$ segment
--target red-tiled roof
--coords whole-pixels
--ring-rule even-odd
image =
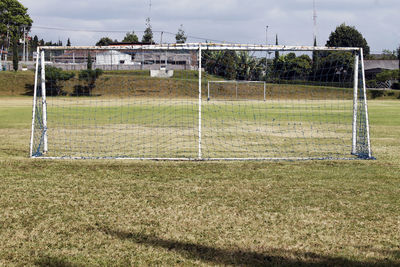
[[[108,46],[123,46],[138,45],[151,45],[155,43],[151,43],[135,42],[114,42],[116,43],[112,43]]]

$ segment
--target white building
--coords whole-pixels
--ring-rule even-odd
[[[96,65],[130,65],[134,64],[133,60],[131,55],[114,50],[110,50],[110,51],[101,52],[96,55]]]

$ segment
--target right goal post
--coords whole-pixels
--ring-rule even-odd
[[[302,160],[325,159],[373,159],[370,138],[367,98],[362,48],[345,48],[197,43],[190,44],[141,45],[102,47],[39,47],[35,78],[30,156],[34,158],[65,159],[122,159],[155,160]],[[86,70],[88,57],[93,59],[93,70]]]

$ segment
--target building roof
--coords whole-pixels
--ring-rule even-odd
[[[125,53],[115,50],[107,50],[109,51],[105,50],[107,51],[99,51],[101,52],[97,53],[97,57],[99,55],[105,56],[106,55],[113,55],[111,56],[118,55],[128,55],[129,57],[129,54]]]
[[[138,46],[143,45],[141,46],[148,45],[153,45],[154,43],[147,42],[149,43],[141,42],[115,42],[113,43],[112,43],[108,46],[129,46],[133,45]]]
[[[399,60],[365,60],[364,63],[365,70],[376,69],[395,70],[399,68]]]
[[[95,56],[97,54],[105,52],[101,50],[67,50],[61,55],[55,56],[55,58],[74,58],[72,57],[79,58],[86,58],[88,55],[89,52],[91,54],[91,56]]]

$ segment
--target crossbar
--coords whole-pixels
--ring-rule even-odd
[[[261,45],[239,44],[231,44],[209,43],[188,43],[186,44],[164,44],[146,45],[142,45],[100,46],[42,46],[38,48],[41,50],[125,50],[129,49],[134,50],[199,50],[200,47],[203,50],[223,50],[246,51],[359,51],[361,48],[349,47],[328,47],[306,46],[296,46],[274,45]]]

